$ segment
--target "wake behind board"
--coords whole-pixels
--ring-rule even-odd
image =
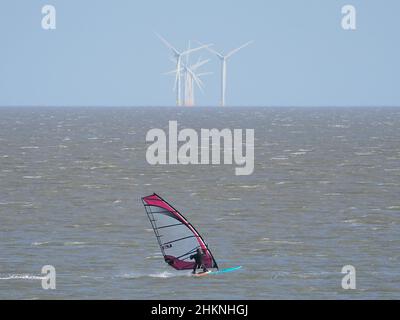
[[[236,271],[242,268],[242,266],[236,266],[238,267],[233,267],[219,270],[215,271],[211,271],[203,272],[195,274],[192,275],[195,277],[202,277],[212,275],[217,275],[232,272]]]

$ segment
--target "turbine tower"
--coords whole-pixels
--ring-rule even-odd
[[[185,90],[185,99],[186,97],[185,104],[187,106],[194,106],[195,104],[195,86],[194,84],[195,82],[203,94],[204,92],[204,84],[202,80],[201,81],[201,77],[212,74],[212,72],[208,72],[196,73],[197,69],[210,61],[208,60],[199,61],[197,63],[188,67],[185,66],[186,77]]]
[[[226,87],[227,67],[227,60],[236,53],[242,49],[254,42],[250,41],[231,51],[227,54],[225,55],[214,50],[208,47],[206,49],[217,56],[221,61],[221,91],[221,106],[225,106],[226,102]],[[199,42],[199,44],[203,45],[203,44]]]
[[[199,47],[193,49],[189,49],[185,51],[181,52],[179,51],[160,35],[156,33],[157,36],[164,44],[168,48],[172,51],[176,60],[176,69],[175,86],[177,97],[176,95],[176,100],[177,106],[181,106],[182,105],[181,100],[181,75],[182,57],[189,54],[203,49],[208,48],[212,45],[211,44],[207,45],[203,45],[203,44]]]

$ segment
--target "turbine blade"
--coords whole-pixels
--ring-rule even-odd
[[[201,92],[204,93],[204,84],[201,79],[200,79],[194,74],[193,73],[193,78]]]
[[[170,71],[163,73],[163,75],[171,75],[176,73],[177,71],[178,70],[174,70]]]
[[[194,79],[198,87],[203,94],[204,92],[204,84],[201,80],[196,77]]]
[[[203,45],[199,47],[192,49],[187,50],[181,53],[182,56],[185,55],[195,52],[200,50],[205,49],[213,45],[214,44],[209,44],[207,45]]]
[[[223,54],[220,53],[209,47],[205,48],[210,52],[218,56],[219,58],[224,59],[224,58]],[[199,41],[195,41],[200,45],[205,45]]]
[[[190,54],[187,54],[186,57],[186,65],[189,65],[190,58]],[[188,44],[187,51],[191,50],[191,41],[189,40]]]
[[[195,70],[202,66],[206,64],[211,60],[209,59],[201,61],[200,61],[190,67],[193,70]]]
[[[175,47],[174,47],[166,40],[159,34],[155,32],[156,35],[164,44],[166,46],[170,49],[177,55],[181,54],[176,50]]]
[[[197,74],[197,77],[206,76],[207,75],[211,75],[215,73],[212,72],[205,72]]]
[[[232,55],[236,53],[242,49],[246,47],[252,43],[254,42],[252,41],[250,41],[241,46],[233,50],[226,55],[226,58],[228,58],[232,56]]]
[[[175,64],[177,64],[177,63],[176,59],[173,59],[172,56],[169,60]]]
[[[176,66],[176,68],[173,70],[163,73],[163,75],[167,75],[174,74],[177,72],[177,62],[176,59],[170,58],[169,60],[175,64]]]

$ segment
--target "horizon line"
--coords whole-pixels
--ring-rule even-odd
[[[299,106],[291,105],[234,105],[230,106],[210,105],[187,106],[165,105],[0,105],[0,108],[165,108],[188,109],[211,108],[219,109],[240,108],[399,108],[400,105],[297,105]]]

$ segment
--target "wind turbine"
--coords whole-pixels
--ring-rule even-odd
[[[242,49],[254,42],[250,41],[231,51],[225,55],[214,50],[208,47],[206,49],[217,56],[221,61],[222,65],[221,72],[221,106],[225,106],[226,98],[226,86],[227,66],[227,60],[236,53]],[[204,45],[200,42],[197,42],[201,45]]]
[[[197,86],[199,87],[200,91],[204,93],[204,84],[202,80],[201,82],[201,77],[212,74],[212,72],[207,72],[197,73],[197,69],[198,69],[210,61],[209,59],[205,60],[201,60],[201,58],[200,57],[196,64],[190,66],[187,71],[186,74],[186,84],[185,91],[189,92],[188,93],[187,96],[187,100],[185,104],[188,106],[194,106],[195,104],[194,88],[195,89],[194,83],[196,82]]]
[[[172,51],[176,60],[176,69],[175,86],[177,97],[176,96],[176,101],[178,106],[181,106],[181,75],[182,57],[189,54],[203,49],[208,48],[212,45],[211,44],[207,45],[202,44],[201,46],[193,49],[189,49],[185,51],[181,52],[179,51],[160,35],[156,33],[157,37]]]
[[[209,59],[205,60],[201,60],[201,58],[200,57],[197,63],[186,68],[186,72],[185,95],[186,99],[185,104],[187,106],[194,106],[195,104],[195,98],[194,91],[195,87],[194,83],[196,82],[197,85],[202,92],[204,92],[204,84],[201,79],[201,77],[207,75],[212,74],[212,72],[207,72],[197,73],[197,69],[206,64],[209,62]]]
[[[190,54],[187,54],[185,63],[186,67],[184,69],[185,81],[184,104],[186,106],[194,106],[195,104],[194,89],[195,91],[195,82],[201,91],[204,92],[203,89],[204,85],[200,78],[201,77],[210,73],[204,73],[198,74],[196,73],[197,69],[210,61],[209,59],[203,61],[201,57],[198,58],[197,63],[190,65]],[[191,42],[189,39],[187,51],[191,49]]]
[[[205,64],[209,62],[209,60],[203,60],[199,59],[199,60],[195,65],[188,66],[184,63],[181,64],[181,73],[184,73],[185,77],[185,106],[194,106],[194,87],[195,89],[194,83],[196,83],[200,90],[204,93],[204,84],[200,77],[211,74],[213,73],[209,72],[205,72],[196,74],[196,70]],[[177,70],[173,70],[164,74],[168,75],[172,74],[176,74]],[[170,59],[173,61],[175,60]]]

